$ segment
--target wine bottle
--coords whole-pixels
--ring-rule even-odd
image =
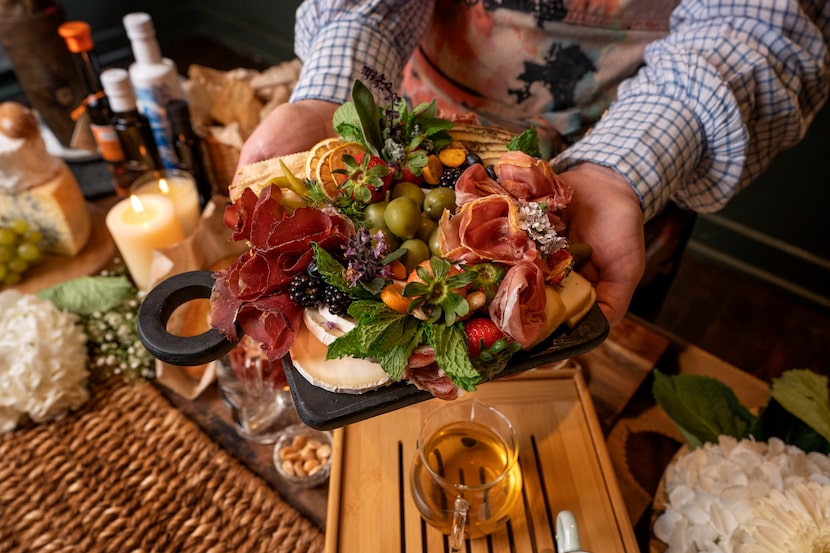
[[[190,173],[196,181],[200,200],[200,204],[203,209],[211,198],[212,192],[212,187],[208,177],[203,158],[200,139],[192,127],[189,107],[187,102],[183,100],[173,100],[167,106],[167,113],[171,126],[175,148],[180,164],[180,168]]]
[[[177,168],[179,161],[175,152],[170,124],[166,114],[166,105],[174,99],[186,99],[175,63],[171,60],[162,56],[151,17],[147,13],[135,12],[124,16],[123,23],[131,43],[134,61],[129,68],[129,75],[136,95],[139,111],[145,115],[149,121],[164,168]]]
[[[106,70],[101,73],[100,79],[112,110],[112,122],[124,152],[127,169],[134,180],[145,173],[163,168],[162,164],[149,122],[145,116],[138,111],[135,95],[127,70],[115,68]]]
[[[94,49],[90,25],[81,21],[68,21],[58,26],[58,33],[64,40],[72,58],[86,95],[81,106],[89,116],[90,128],[101,156],[107,163],[115,182],[116,191],[120,194],[125,194],[129,189],[131,179],[126,169],[124,153],[111,120],[112,114],[109,103],[99,79],[100,65]]]

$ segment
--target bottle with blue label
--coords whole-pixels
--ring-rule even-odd
[[[151,17],[147,13],[137,12],[124,15],[123,23],[130,41],[135,61],[129,68],[129,73],[140,112],[149,120],[155,141],[163,164],[165,168],[176,168],[179,164],[170,123],[167,117],[166,107],[172,100],[185,99],[185,95],[177,68],[173,61],[163,57],[155,35],[155,31]]]

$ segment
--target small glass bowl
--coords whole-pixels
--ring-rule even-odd
[[[307,487],[313,487],[323,483],[328,479],[331,467],[332,443],[332,437],[330,432],[317,430],[300,423],[288,426],[281,431],[274,446],[273,458],[275,466],[280,475],[290,482]]]

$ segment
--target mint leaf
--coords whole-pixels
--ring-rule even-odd
[[[35,295],[51,302],[60,309],[84,316],[90,315],[96,312],[104,312],[115,308],[131,297],[135,297],[136,291],[134,287],[124,275],[111,277],[101,276],[84,276],[66,281],[41,291]]]
[[[474,367],[469,357],[463,327],[460,323],[452,326],[442,325],[425,325],[425,334],[426,342],[434,348],[436,353],[436,361],[438,365],[449,377],[455,385],[467,391],[473,391],[478,384],[482,382],[482,377]]]
[[[381,302],[368,300],[360,300],[352,303],[348,313],[358,321],[355,328],[329,345],[327,353],[327,360],[346,356],[375,358],[391,379],[396,380],[403,378],[408,359],[414,349],[421,343],[421,326],[417,319],[392,311]]]
[[[657,402],[673,421],[692,447],[698,447],[707,442],[717,443],[719,435],[727,435],[739,439],[747,437],[755,417],[742,405],[729,387],[714,378],[696,375],[678,375],[668,376],[655,369],[654,373],[655,379],[652,391]]]
[[[541,154],[539,146],[538,134],[535,127],[531,127],[515,137],[508,142],[507,147],[508,151],[521,151],[533,157],[541,157]]]

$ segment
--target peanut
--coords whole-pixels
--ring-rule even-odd
[[[293,439],[291,444],[280,448],[278,452],[278,458],[282,461],[281,466],[284,472],[289,475],[304,478],[318,473],[324,469],[331,456],[331,446],[316,439],[310,438],[306,435],[300,434]]]

